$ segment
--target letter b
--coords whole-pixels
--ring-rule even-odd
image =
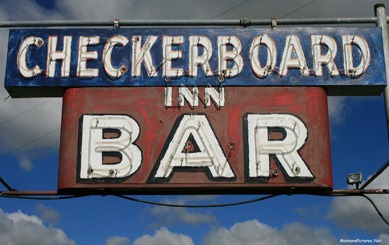
[[[84,115],[82,118],[82,129],[80,167],[80,179],[105,178],[121,178],[129,176],[137,171],[141,164],[142,160],[142,155],[141,151],[133,142],[138,138],[140,131],[139,125],[137,123],[133,118],[123,115]],[[111,164],[103,164],[103,153],[113,153],[121,156],[121,160],[119,163]],[[111,130],[119,132],[117,138],[104,137],[104,131]]]

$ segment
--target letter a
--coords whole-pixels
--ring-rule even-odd
[[[213,178],[235,178],[234,174],[209,123],[205,115],[184,115],[179,124],[160,162],[154,178],[169,178],[174,168],[178,169],[179,167],[192,168],[208,168]],[[192,141],[197,147],[196,152],[182,152],[188,145],[188,141]]]

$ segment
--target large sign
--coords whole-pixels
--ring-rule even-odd
[[[257,28],[138,28],[116,29],[30,29],[10,30],[5,86],[11,97],[62,96],[67,87],[99,87],[190,86],[256,86],[324,86],[329,94],[379,94],[387,84],[385,80],[381,28]]]
[[[74,88],[66,90],[64,95],[60,155],[59,183],[58,188],[61,193],[95,192],[158,193],[229,193],[302,192],[325,191],[332,188],[332,176],[329,140],[329,127],[327,111],[327,95],[323,88],[237,87],[173,87],[90,88]]]

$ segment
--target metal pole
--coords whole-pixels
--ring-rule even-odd
[[[245,26],[243,27],[252,26],[265,26],[284,25],[298,25],[331,24],[373,24],[377,22],[377,17],[356,17],[354,18],[324,18],[286,19],[249,19],[245,18],[241,19],[223,20],[64,20],[42,21],[0,21],[0,28],[16,28],[49,27],[88,27],[86,26],[112,27],[117,23],[120,27],[158,26]]]
[[[386,79],[388,83],[389,79],[389,39],[388,34],[387,19],[385,11],[385,5],[383,4],[377,4],[373,7],[375,7],[375,14],[377,18],[377,26],[382,28],[383,47],[384,53],[385,68],[386,74]],[[388,137],[389,139],[389,88],[387,85],[384,91],[384,98],[386,114],[387,129]]]
[[[387,163],[372,176],[359,188],[362,190],[364,189],[374,180],[383,172],[389,167],[389,160]]]

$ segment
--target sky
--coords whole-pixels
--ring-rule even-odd
[[[0,198],[0,244],[103,244],[107,245],[148,244],[293,244],[340,244],[342,239],[357,239],[389,245],[389,227],[382,221],[368,201],[361,197],[324,197],[309,195],[283,195],[264,201],[238,206],[219,208],[172,208],[139,203],[108,196],[92,196],[73,199],[49,201]],[[154,19],[238,19],[246,17],[253,19],[286,18],[373,17],[375,1],[331,1],[312,1],[308,0],[290,1],[238,1],[234,0],[218,1],[179,1],[175,0],[151,1],[55,0],[51,1],[39,0],[0,0],[0,21],[35,20],[103,20],[124,19],[131,20]],[[6,90],[0,85],[0,176],[14,188],[20,190],[57,190],[61,112],[62,98],[10,99]],[[347,185],[346,178],[349,173],[362,172],[364,182],[388,161],[388,140],[383,95],[378,96],[328,97],[329,109],[332,165],[334,190],[355,188]],[[135,196],[142,199],[165,203],[189,204],[217,204],[243,201],[257,198],[257,195],[169,195]],[[4,78],[7,51],[8,29],[0,29],[0,77]],[[373,195],[372,198],[384,216],[389,220],[389,195]],[[367,187],[371,188],[389,188],[389,170],[387,169]],[[381,1],[388,6],[389,1]]]

